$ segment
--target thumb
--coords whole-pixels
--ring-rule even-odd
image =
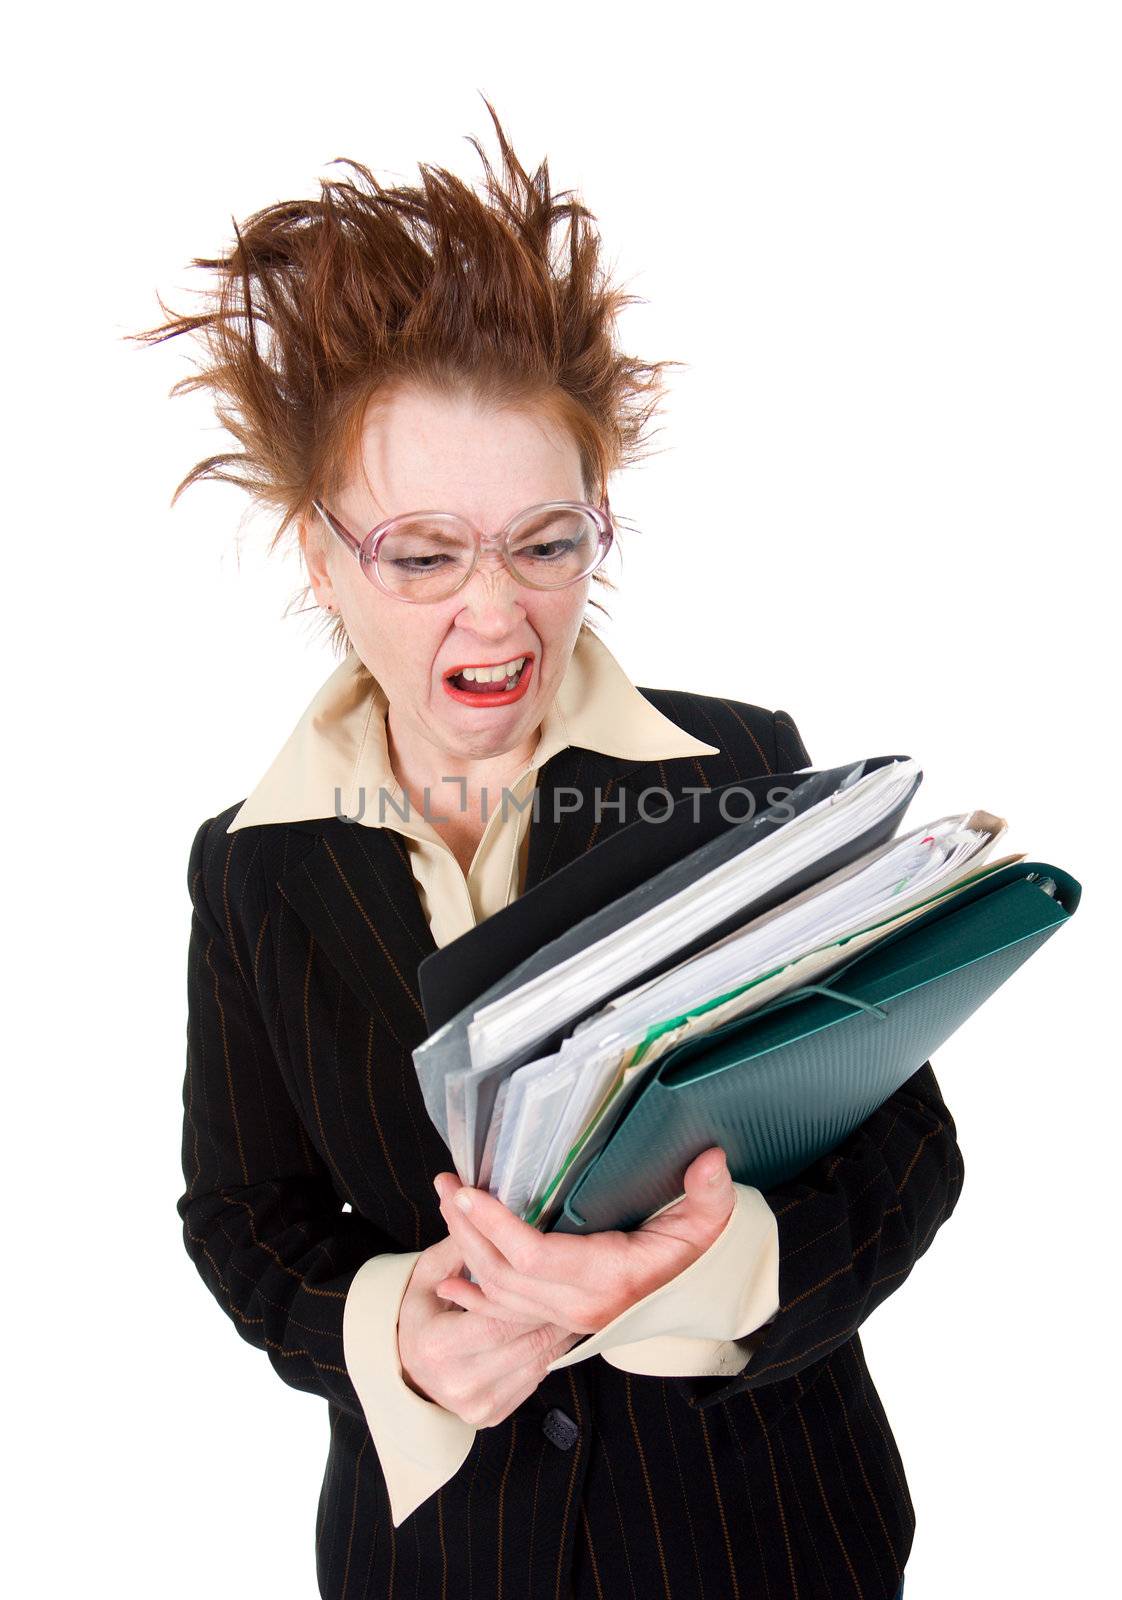
[[[427,1289],[435,1289],[436,1284],[447,1278],[461,1274],[465,1264],[461,1246],[452,1236],[448,1235],[424,1251],[416,1264],[416,1268],[423,1268],[420,1280]]]
[[[711,1147],[695,1158],[685,1172],[683,1182],[687,1199],[706,1214],[726,1216],[734,1199],[733,1183],[723,1149],[719,1147]]]

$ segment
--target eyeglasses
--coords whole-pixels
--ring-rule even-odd
[[[402,514],[383,521],[359,540],[316,498],[311,503],[326,525],[354,554],[367,578],[395,597],[411,603],[432,603],[449,598],[466,584],[477,566],[483,547],[496,549],[517,583],[541,590],[562,589],[590,575],[605,560],[614,538],[614,527],[606,495],[602,507],[583,502],[551,501],[535,505],[515,515],[496,536],[488,536],[458,514],[426,511]]]

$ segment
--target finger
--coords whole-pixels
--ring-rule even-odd
[[[449,1316],[437,1319],[436,1334],[438,1351],[457,1360],[488,1356],[495,1351],[508,1352],[513,1348],[524,1349],[526,1335],[544,1326],[553,1328],[557,1338],[570,1331],[540,1319],[508,1318],[493,1315],[493,1307],[486,1305],[482,1311],[468,1310],[455,1306],[448,1306]],[[513,1357],[508,1353],[504,1356],[505,1365],[525,1359],[516,1351]]]
[[[586,1242],[581,1235],[545,1234],[515,1215],[507,1206],[485,1190],[461,1185],[457,1191],[448,1186],[446,1193],[451,1206],[462,1213],[479,1233],[522,1275],[557,1283],[578,1282],[583,1248]]]
[[[468,1311],[525,1326],[530,1319],[528,1313],[512,1309],[493,1300],[477,1285],[460,1278],[455,1278],[438,1283],[435,1291],[438,1299],[458,1306]],[[539,1315],[538,1322],[553,1320],[543,1315]]]
[[[702,1151],[688,1166],[683,1176],[684,1198],[671,1208],[644,1222],[637,1232],[668,1235],[705,1250],[719,1234],[730,1218],[736,1202],[736,1192],[723,1149],[719,1146],[711,1146]]]
[[[458,1242],[449,1236],[420,1254],[408,1279],[399,1312],[399,1326],[406,1327],[437,1316],[443,1319],[460,1315],[460,1309],[435,1293],[436,1285],[462,1268],[463,1258]]]
[[[479,1369],[485,1381],[490,1381],[492,1396],[492,1414],[497,1419],[504,1419],[535,1393],[540,1384],[544,1370],[550,1362],[566,1352],[576,1341],[578,1336],[558,1329],[559,1336],[547,1349],[530,1343],[526,1360],[514,1367],[502,1366],[496,1371],[491,1371],[485,1357],[477,1358],[483,1363]],[[498,1352],[502,1360],[509,1361],[514,1348]]]
[[[441,1209],[452,1237],[457,1240],[466,1264],[477,1281],[477,1286],[487,1285],[481,1292],[490,1305],[502,1307],[535,1322],[563,1320],[559,1314],[565,1298],[565,1286],[549,1284],[533,1278],[524,1278],[454,1205],[442,1204]],[[464,1280],[454,1279],[449,1287],[457,1290],[464,1287]]]
[[[430,1294],[438,1283],[446,1277],[452,1277],[463,1270],[465,1264],[460,1241],[450,1234],[421,1254],[414,1269],[414,1286]]]
[[[732,1180],[724,1151],[720,1146],[713,1146],[700,1153],[690,1164],[683,1177],[683,1186],[687,1194],[701,1209],[707,1207],[715,1214],[726,1204],[732,1191]]]
[[[525,1360],[513,1370],[525,1377],[539,1371],[538,1362],[548,1363],[572,1347],[583,1336],[553,1324],[546,1324],[549,1334],[548,1340],[538,1329],[528,1330],[504,1353],[508,1356],[524,1356]],[[536,1375],[530,1393],[540,1379]]]
[[[474,1243],[477,1257],[489,1261],[491,1274],[498,1275],[500,1260],[519,1276],[510,1280],[513,1287],[530,1294],[529,1282],[551,1285],[554,1304],[563,1303],[566,1293],[590,1283],[594,1267],[592,1238],[566,1234],[544,1234],[514,1215],[502,1202],[488,1193],[459,1183],[458,1188],[450,1184],[445,1187],[440,1209],[451,1229],[449,1218],[466,1221],[470,1229],[461,1229],[459,1235],[466,1248]],[[487,1255],[486,1245],[498,1255]],[[479,1278],[480,1273],[471,1265],[472,1272]],[[465,1211],[461,1202],[467,1200],[468,1205]]]
[[[496,1392],[500,1392],[507,1376],[517,1380],[533,1379],[527,1392],[531,1392],[540,1379],[540,1363],[548,1363],[576,1343],[581,1336],[552,1324],[544,1324],[524,1331],[508,1344],[495,1346],[493,1350],[480,1353],[476,1358],[481,1373],[495,1382]]]
[[[485,1234],[481,1234],[470,1217],[447,1195],[440,1203],[440,1212],[448,1228],[448,1235],[456,1240],[473,1277],[490,1285],[502,1283],[518,1293],[531,1292],[531,1284],[491,1241]]]
[[[706,1249],[726,1226],[737,1204],[737,1193],[724,1151],[717,1146],[715,1159],[710,1160],[714,1153],[708,1150],[693,1162],[684,1175],[684,1185],[693,1206],[694,1217],[702,1223],[704,1245]],[[707,1163],[702,1174],[703,1161]]]

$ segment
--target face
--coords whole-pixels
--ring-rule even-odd
[[[307,529],[300,535],[313,589],[320,604],[333,604],[341,614],[356,653],[387,692],[392,744],[422,760],[460,765],[533,750],[537,730],[565,672],[580,629],[591,580],[587,577],[564,589],[546,591],[519,584],[494,550],[485,550],[466,585],[449,599],[431,604],[407,604],[372,583],[339,539]],[[494,534],[518,511],[547,500],[586,500],[578,449],[568,432],[533,410],[488,410],[469,397],[440,397],[413,388],[399,390],[370,408],[362,435],[361,460],[351,481],[329,498],[329,508],[359,540],[383,519],[417,510],[451,511],[465,517],[486,534]],[[497,666],[527,657],[516,692],[492,692],[481,699],[456,688],[448,675],[465,667]]]

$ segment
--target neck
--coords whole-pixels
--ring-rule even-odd
[[[531,761],[540,739],[540,727],[534,728],[526,739],[510,750],[478,759],[452,759],[427,742],[403,741],[395,735],[391,708],[387,716],[387,745],[391,769],[415,809],[421,810],[427,788],[429,798],[428,813],[448,817],[449,822],[433,824],[450,839],[477,839],[483,829],[483,797],[486,792],[487,816],[500,805],[503,787],[511,787]]]

